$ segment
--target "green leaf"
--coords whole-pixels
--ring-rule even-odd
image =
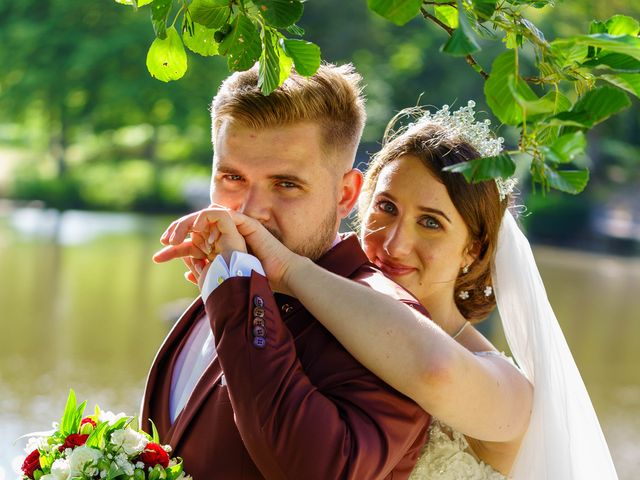
[[[137,0],[137,6],[140,7],[144,6],[153,2],[155,0]]]
[[[152,24],[157,38],[161,39],[165,39],[167,35],[166,30],[166,22],[172,6],[173,0],[154,0],[151,9]]]
[[[184,32],[182,38],[185,46],[195,53],[204,56],[213,56],[218,54],[218,44],[215,42],[214,37],[215,30],[207,28],[199,23],[193,22],[193,35],[187,31]]]
[[[586,112],[590,120],[589,127],[593,126],[603,121],[622,110],[630,106],[631,103],[626,94],[619,90],[609,87],[604,86],[590,91],[577,101],[571,112]]]
[[[587,145],[585,136],[582,131],[577,131],[560,136],[554,141],[552,145],[540,147],[544,154],[545,160],[555,163],[569,163],[577,156],[583,154]]]
[[[263,47],[259,62],[259,72],[258,85],[265,96],[268,95],[279,86],[280,73],[279,69],[280,65],[278,56],[278,52],[274,45],[275,38],[267,27],[263,32]]]
[[[284,28],[293,25],[301,18],[304,9],[302,2],[298,0],[254,0],[254,4],[258,7],[260,13],[269,25],[279,28]]]
[[[480,158],[465,162],[459,163],[445,167],[443,171],[458,173],[462,173],[467,181],[471,183],[475,183],[497,178],[507,178],[511,176],[515,173],[515,163],[509,154],[503,153],[496,156]]]
[[[481,18],[486,19],[491,18],[496,9],[497,0],[472,0],[473,9]]]
[[[635,59],[627,55],[616,53],[610,53],[592,58],[582,63],[582,66],[595,68],[600,67],[607,67],[617,72],[640,73],[640,60]]]
[[[623,15],[615,15],[608,19],[605,24],[607,31],[610,35],[626,35],[637,36],[640,31],[640,24],[638,21],[631,17]]]
[[[510,125],[518,125],[523,121],[522,108],[518,103],[512,92],[516,92],[520,101],[537,101],[538,97],[531,89],[525,81],[516,76],[515,54],[511,51],[507,51],[498,56],[493,63],[491,73],[484,86],[484,91],[488,104],[492,111],[501,122]],[[509,78],[514,76],[514,80],[510,83]]]
[[[618,74],[609,74],[601,75],[599,78],[608,82],[613,85],[626,91],[640,98],[640,73],[620,73]]]
[[[480,51],[480,47],[476,40],[475,35],[471,26],[462,2],[462,0],[457,0],[458,8],[458,27],[454,32],[446,44],[440,50],[454,56],[465,56],[473,54]]]
[[[187,69],[187,56],[181,39],[174,26],[167,29],[167,36],[164,40],[156,38],[152,44],[148,52],[146,62],[147,67],[151,75],[159,80],[166,82],[179,79],[184,75]]]
[[[422,0],[368,0],[368,5],[369,9],[398,25],[403,25],[416,16],[419,12],[422,4]]]
[[[183,471],[183,462],[182,458],[178,457],[177,456],[175,465],[167,467],[166,471],[167,475],[167,480],[175,480],[180,477],[180,475]]]
[[[457,29],[459,24],[458,23],[458,13],[457,8],[450,5],[437,5],[434,7],[435,17],[449,27],[453,29]]]
[[[589,169],[577,170],[556,170],[544,163],[544,175],[550,187],[568,193],[577,194],[583,191],[587,184],[589,179]]]
[[[241,14],[236,17],[233,23],[231,32],[225,36],[223,40],[219,45],[219,52],[228,57],[228,66],[231,71],[242,71],[251,68],[255,62],[259,59],[262,52],[261,39],[255,25],[247,16]]]
[[[607,28],[605,23],[597,20],[593,20],[590,24],[589,29],[589,34],[607,33]]]
[[[282,42],[283,49],[288,56],[293,59],[294,65],[296,70],[300,75],[308,77],[314,75],[320,64],[320,48],[314,44],[303,40],[289,39],[284,39]]]
[[[284,43],[282,38],[277,43],[276,48],[278,49],[279,69],[279,76],[278,85],[280,85],[290,76],[293,63],[293,59],[289,57],[286,53],[284,49]]]
[[[585,45],[600,48],[609,52],[613,52],[620,53],[631,56],[633,58],[640,60],[640,38],[628,35],[615,36],[607,34],[594,34],[590,35],[583,35],[556,40],[552,43],[563,48],[569,45]]]
[[[536,115],[556,113],[559,111],[556,96],[556,92],[550,92],[543,97],[529,100],[521,95],[521,92],[525,92],[527,90],[519,89],[515,78],[512,74],[508,80],[509,88],[513,97],[521,108],[522,110],[522,117],[527,118]]]
[[[287,27],[286,30],[293,35],[298,36],[302,36],[305,34],[305,30],[297,25],[294,24]]]
[[[68,397],[63,414],[61,420],[59,429],[63,436],[67,436],[72,433],[76,433],[72,429],[77,404],[74,390],[70,389]]]
[[[229,0],[194,0],[189,7],[190,14],[193,21],[211,29],[220,29],[226,24],[230,16],[231,12]]]

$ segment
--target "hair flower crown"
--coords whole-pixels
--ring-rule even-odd
[[[445,105],[434,113],[425,110],[421,117],[411,127],[419,128],[426,124],[435,124],[444,128],[451,137],[459,137],[477,150],[481,157],[499,156],[503,148],[504,138],[495,136],[490,129],[491,122],[488,118],[483,121],[476,121],[474,108],[476,104],[473,100],[469,100],[466,107],[462,107],[451,113],[449,105]],[[495,179],[501,201],[514,190],[517,183],[517,178],[511,177],[506,179],[500,178]]]

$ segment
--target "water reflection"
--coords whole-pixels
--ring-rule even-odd
[[[146,373],[154,354],[174,318],[196,291],[183,280],[181,264],[155,266],[149,259],[158,246],[157,238],[170,219],[120,214],[48,211],[23,209],[0,214],[0,320],[2,327],[0,358],[0,445],[0,479],[14,477],[10,462],[20,453],[23,443],[13,444],[15,439],[26,432],[47,429],[61,412],[70,386],[77,390],[78,397],[116,411],[137,412]],[[640,260],[543,248],[534,249],[547,289],[600,418],[621,479],[636,478],[640,464],[640,379],[638,343],[640,336]],[[491,334],[500,344],[499,334]]]

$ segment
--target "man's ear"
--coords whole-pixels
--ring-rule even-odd
[[[359,170],[354,168],[345,173],[342,178],[338,200],[338,208],[337,212],[340,218],[344,218],[349,215],[355,204],[356,203],[362,187],[363,181],[363,175]]]

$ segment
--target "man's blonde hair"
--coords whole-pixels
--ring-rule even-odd
[[[279,87],[268,96],[263,95],[258,86],[258,64],[248,70],[234,73],[223,82],[211,105],[212,129],[212,137],[214,146],[218,129],[226,118],[248,127],[258,129],[275,127],[308,121],[320,125],[325,149],[329,151],[351,151],[355,155],[366,119],[365,104],[362,94],[361,77],[351,64],[342,65],[322,64],[312,77],[306,78],[292,70],[291,76]]]

